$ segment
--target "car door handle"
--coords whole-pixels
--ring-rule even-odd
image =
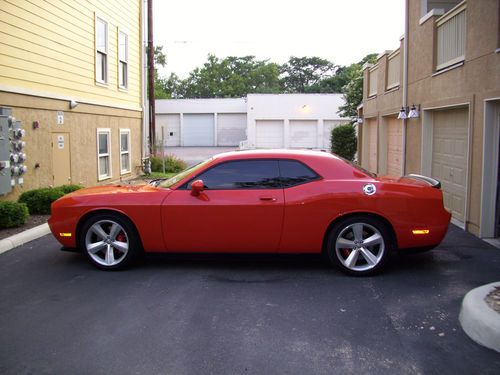
[[[259,200],[264,201],[270,201],[275,202],[277,199],[275,197],[263,196],[259,198],[261,199]]]

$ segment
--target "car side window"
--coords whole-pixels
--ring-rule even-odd
[[[315,172],[305,165],[295,160],[280,160],[279,165],[281,176],[282,187],[286,188],[309,182],[317,180],[321,177],[315,173]]]
[[[206,189],[214,190],[235,189],[276,189],[281,188],[279,168],[277,160],[246,160],[242,161],[231,161],[220,164],[206,171],[192,180],[202,179]],[[190,188],[191,181],[186,188]]]

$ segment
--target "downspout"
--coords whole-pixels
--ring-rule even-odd
[[[405,21],[404,42],[403,46],[404,50],[403,57],[403,101],[402,105],[405,110],[408,106],[408,51],[409,19],[409,0],[405,0]],[[406,153],[407,131],[407,119],[404,119],[402,133],[403,131],[402,158],[402,175],[406,175]]]
[[[143,112],[142,121],[142,141],[141,162],[142,166],[142,160],[144,160],[148,154],[147,151],[147,129],[149,122],[148,117],[147,105],[146,86],[147,68],[145,56],[146,52],[146,39],[147,21],[145,9],[147,9],[147,0],[143,0],[141,3],[141,16],[142,20],[141,25],[141,52],[140,50],[141,58],[141,79],[142,85],[141,96],[142,114]]]

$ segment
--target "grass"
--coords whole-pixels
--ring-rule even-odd
[[[138,177],[144,180],[150,180],[160,178],[169,178],[177,174],[178,173],[167,173],[157,172],[153,172],[148,175],[141,175]]]

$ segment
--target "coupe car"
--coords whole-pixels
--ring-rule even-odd
[[[379,177],[335,155],[321,151],[253,150],[219,154],[168,179],[155,180],[143,185],[130,185],[100,186],[82,189],[67,195],[54,202],[49,223],[53,235],[66,248],[79,249],[97,267],[106,270],[121,269],[130,265],[142,252],[201,253],[323,253],[344,272],[354,275],[365,275],[379,271],[386,264],[391,252],[412,249],[428,250],[439,244],[446,233],[451,215],[444,207],[439,181],[420,175],[410,175],[399,178]]]

